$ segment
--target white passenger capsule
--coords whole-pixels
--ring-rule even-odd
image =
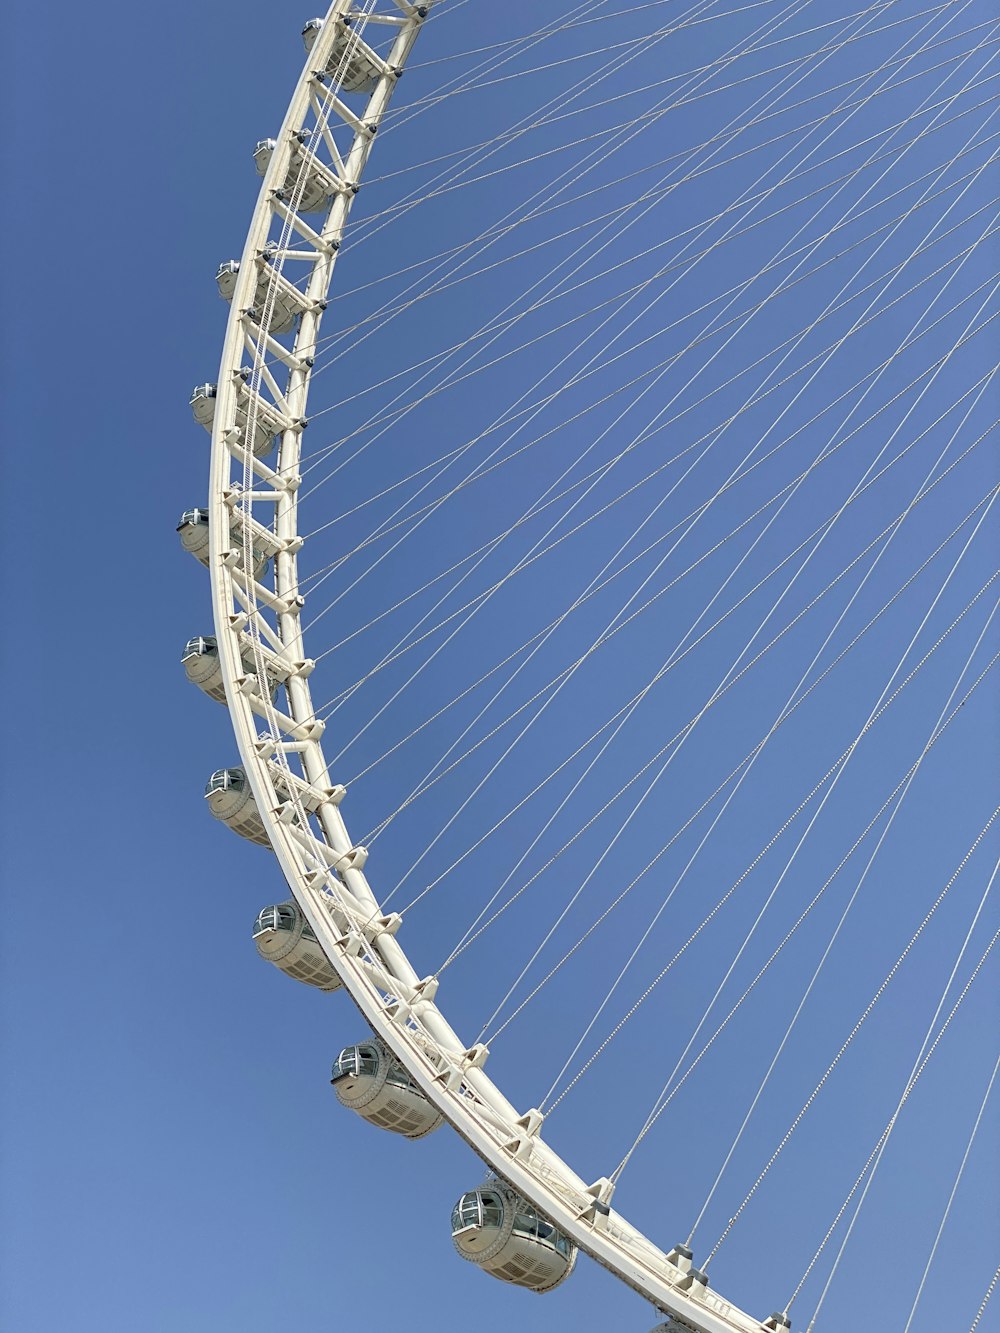
[[[551,1290],[568,1276],[574,1267],[577,1251],[572,1241],[537,1213],[532,1205],[499,1179],[491,1178],[481,1188],[463,1194],[453,1209],[451,1222],[453,1242],[460,1255],[502,1280],[539,1292]]]
[[[254,423],[252,451],[257,458],[265,455],[274,447],[275,439],[281,428],[281,420],[277,410],[258,395],[250,393],[242,381],[239,385],[234,423],[242,431],[244,440],[249,427],[248,407],[252,409],[254,416]],[[194,420],[211,434],[214,423],[217,399],[217,384],[208,383],[195,386],[192,392],[190,403]]]
[[[225,703],[225,692],[218,652],[217,641],[214,636],[198,636],[187,640],[181,659],[188,679],[206,693],[209,697],[218,702]]]
[[[442,1117],[423,1095],[404,1067],[381,1042],[375,1038],[342,1051],[333,1065],[331,1081],[340,1102],[377,1126],[413,1138],[423,1137],[442,1124]]]
[[[217,386],[213,382],[194,386],[190,401],[191,410],[195,421],[210,432],[214,421]]]
[[[177,528],[182,547],[207,567],[209,557],[209,518],[207,509],[193,508],[182,512]]]
[[[340,979],[321,948],[313,931],[296,902],[289,901],[263,908],[256,919],[253,930],[253,938],[259,955],[293,978],[324,991],[331,991],[341,987]]]
[[[225,692],[217,641],[214,636],[196,636],[186,641],[181,660],[188,679],[215,701],[225,703]],[[241,661],[246,674],[257,674],[257,665],[252,647],[244,642],[241,646]],[[265,660],[265,665],[270,681],[272,699],[280,682],[273,674],[273,669]]]
[[[342,183],[335,173],[303,146],[309,136],[303,132],[296,138],[284,180],[278,188],[280,194],[300,213],[312,213],[325,211],[329,202],[342,188]],[[277,144],[273,138],[258,141],[253,154],[258,175],[265,177]]]
[[[209,515],[207,509],[193,508],[184,511],[177,526],[177,531],[183,548],[190,553],[206,567],[209,562]],[[253,548],[253,571],[255,579],[260,579],[268,564],[268,555],[264,551]],[[232,525],[230,531],[230,539],[237,554],[237,565],[242,569],[244,562],[242,547],[242,529],[238,526],[234,532]]]
[[[215,771],[206,785],[205,796],[212,814],[235,832],[255,843],[269,847],[270,843],[246,774],[242,768],[237,767]]]
[[[327,64],[321,72],[332,80],[342,90],[348,92],[371,92],[381,72],[378,66],[372,59],[367,44],[352,38],[349,28],[341,27],[334,41]],[[302,31],[303,43],[307,52],[311,52],[325,20],[314,18],[306,23]]]
[[[296,299],[288,289],[288,284],[277,275],[272,282],[272,274],[267,266],[258,265],[256,282],[251,305],[259,324],[270,295],[271,316],[268,326],[271,333],[285,333],[292,329],[303,307],[302,301]],[[220,265],[216,277],[220,294],[225,301],[232,303],[240,264],[238,260],[231,260]]]

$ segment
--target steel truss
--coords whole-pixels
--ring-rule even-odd
[[[318,29],[277,139],[260,144],[256,157],[264,178],[239,265],[228,265],[223,290],[231,305],[214,402],[210,471],[209,566],[218,651],[227,701],[242,761],[270,841],[289,886],[344,987],[376,1033],[402,1062],[426,1097],[483,1160],[591,1257],[693,1333],[758,1333],[787,1327],[781,1315],[759,1321],[713,1292],[682,1246],[666,1254],[611,1207],[612,1182],[583,1180],[544,1142],[539,1111],[518,1112],[485,1072],[488,1049],[463,1043],[437,1004],[438,979],[416,975],[399,940],[400,916],[384,913],[366,875],[367,849],[353,843],[341,810],[346,791],[328,773],[308,680],[314,665],[304,651],[297,563],[299,466],[314,352],[343,232],[380,124],[430,7],[401,0],[372,0],[355,9],[351,0],[335,0]],[[288,712],[275,706],[272,687],[283,683]],[[361,112],[344,101],[344,93],[368,96]],[[270,557],[268,574],[258,574],[261,552]],[[276,461],[265,462],[276,441]]]

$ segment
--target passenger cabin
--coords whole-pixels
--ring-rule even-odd
[[[249,391],[244,380],[249,371],[245,367],[238,386],[234,425],[241,431],[241,443],[247,439],[249,428],[249,412],[254,418],[252,450],[255,457],[262,457],[273,449],[276,438],[282,427],[282,420],[276,408],[258,395]],[[218,385],[211,383],[194,386],[190,402],[193,417],[209,434],[213,430],[217,400]]]
[[[424,1096],[405,1068],[380,1040],[373,1039],[344,1049],[333,1064],[331,1081],[339,1101],[375,1125],[410,1138],[420,1138],[437,1128],[442,1122],[442,1117]]]
[[[285,333],[291,330],[303,307],[303,297],[294,295],[289,289],[290,284],[261,261],[258,265],[254,292],[250,306],[254,317],[259,325],[266,307],[270,301],[270,317],[268,328],[271,333]],[[240,269],[239,261],[231,260],[223,263],[217,271],[216,278],[220,294],[225,301],[232,302]]]
[[[334,40],[329,59],[321,73],[328,78],[342,91],[350,93],[370,93],[374,88],[381,71],[374,54],[365,42],[356,37],[341,19],[338,33]],[[306,23],[302,31],[303,43],[307,52],[311,52],[325,20],[314,18]]]
[[[461,1257],[476,1263],[497,1278],[539,1292],[549,1291],[566,1278],[575,1264],[577,1249],[568,1238],[538,1213],[532,1205],[499,1179],[492,1178],[483,1186],[461,1196],[452,1213],[452,1239]]]
[[[324,953],[314,932],[296,902],[290,901],[264,907],[258,915],[253,928],[253,939],[260,956],[294,979],[324,991],[331,991],[339,988],[341,984],[339,977]]]
[[[225,703],[226,699],[217,641],[214,636],[196,636],[186,642],[181,659],[188,679],[215,701]],[[257,674],[257,665],[252,646],[244,641],[241,645],[241,662],[246,674]],[[265,661],[270,687],[271,698],[275,696],[279,683],[270,665]]]
[[[331,199],[343,189],[342,183],[331,168],[317,158],[305,145],[309,136],[303,133],[296,138],[285,177],[278,189],[279,194],[296,212],[305,214],[325,212]],[[254,158],[258,175],[265,177],[277,144],[273,138],[258,141],[254,151]]]
[[[209,515],[207,509],[194,508],[184,511],[177,525],[177,529],[182,547],[207,567],[209,563]],[[254,547],[252,553],[254,578],[259,580],[267,567],[269,560],[267,552]],[[230,539],[236,553],[238,566],[242,569],[245,565],[240,527],[235,530],[230,526]]]
[[[181,660],[189,681],[196,685],[215,701],[225,703],[225,692],[218,652],[217,641],[214,636],[198,636],[188,640],[185,645]]]
[[[193,508],[184,511],[177,525],[177,529],[182,547],[207,567],[209,559],[209,518],[207,509]]]
[[[205,787],[205,796],[212,814],[236,833],[250,841],[270,848],[270,841],[262,820],[245,771],[239,767],[215,771]]]

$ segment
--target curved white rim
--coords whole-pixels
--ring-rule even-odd
[[[405,0],[368,0],[352,14],[352,0],[333,0],[294,91],[255,208],[240,261],[219,371],[210,465],[210,576],[220,665],[241,759],[281,869],[328,959],[373,1030],[402,1062],[430,1102],[485,1162],[590,1256],[665,1312],[677,1316],[698,1333],[759,1333],[774,1323],[756,1319],[709,1290],[683,1253],[666,1254],[609,1206],[613,1186],[606,1178],[588,1185],[542,1140],[539,1112],[519,1113],[484,1072],[487,1048],[465,1046],[436,1003],[437,979],[418,977],[396,935],[401,919],[385,915],[365,873],[366,850],[352,843],[339,806],[346,792],[330,780],[322,746],[323,724],[315,719],[308,678],[312,666],[302,644],[297,567],[297,481],[314,349],[336,261],[338,243],[379,126],[430,5],[414,5]],[[361,116],[337,97],[338,83],[319,80],[342,33],[348,33],[347,51],[363,42],[367,24],[393,26],[394,42]],[[289,202],[275,197],[294,160],[296,135],[312,113],[315,128],[307,146],[340,185],[320,224],[294,212],[305,169]],[[285,264],[308,265],[302,314],[290,349],[269,332],[274,299]],[[250,372],[244,404],[249,439],[261,412],[282,420],[276,467],[258,461],[242,447],[235,423],[240,372]],[[259,256],[277,228],[282,231],[259,324],[247,316],[256,292]],[[277,710],[267,688],[256,687],[276,658],[286,679],[289,714]],[[252,540],[274,555],[268,586],[244,576]],[[272,505],[273,523],[240,522],[229,528],[232,514],[252,515]],[[264,363],[270,355],[288,367],[287,384],[279,388]],[[251,641],[257,674],[247,674],[240,638]],[[331,125],[351,139],[350,148],[336,157]],[[299,754],[305,780],[290,768],[290,753]],[[307,811],[313,813],[321,834],[308,829]],[[246,551],[229,549],[238,537]]]

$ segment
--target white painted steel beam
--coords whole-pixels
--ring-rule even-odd
[[[353,844],[340,809],[345,793],[327,771],[310,692],[310,663],[302,639],[297,558],[299,549],[298,494],[301,446],[314,352],[344,228],[379,125],[429,8],[402,0],[374,0],[345,26],[352,0],[336,0],[319,29],[275,140],[230,297],[230,313],[217,382],[210,471],[210,573],[220,664],[241,759],[282,872],[331,964],[373,1030],[403,1063],[423,1093],[481,1158],[598,1263],[697,1333],[759,1333],[766,1325],[713,1293],[676,1251],[668,1256],[610,1207],[611,1184],[605,1179],[589,1186],[542,1140],[539,1112],[519,1113],[486,1074],[487,1048],[467,1048],[437,1005],[437,980],[417,977],[398,938],[400,918],[384,913],[366,875],[367,852]],[[379,72],[362,112],[347,105],[334,77],[320,83],[316,71],[327,72],[349,60],[351,36],[365,43],[357,49]],[[291,285],[282,266],[305,261],[310,267],[304,283],[294,287],[299,323],[290,346],[269,325],[276,294],[288,301]],[[326,214],[316,227],[295,212],[305,175],[335,183]],[[280,432],[276,464],[254,457],[243,442],[254,439],[259,420]],[[289,709],[280,711],[259,684],[278,656]],[[241,572],[254,546],[272,557],[272,582],[269,586]],[[280,389],[263,359],[275,357],[288,367],[288,383]],[[345,155],[322,115],[354,133]],[[254,503],[274,505],[273,528],[251,517]],[[254,649],[256,670],[247,672],[247,639]],[[303,238],[311,249],[296,249],[292,236]],[[240,413],[246,416],[245,430],[235,431]]]

